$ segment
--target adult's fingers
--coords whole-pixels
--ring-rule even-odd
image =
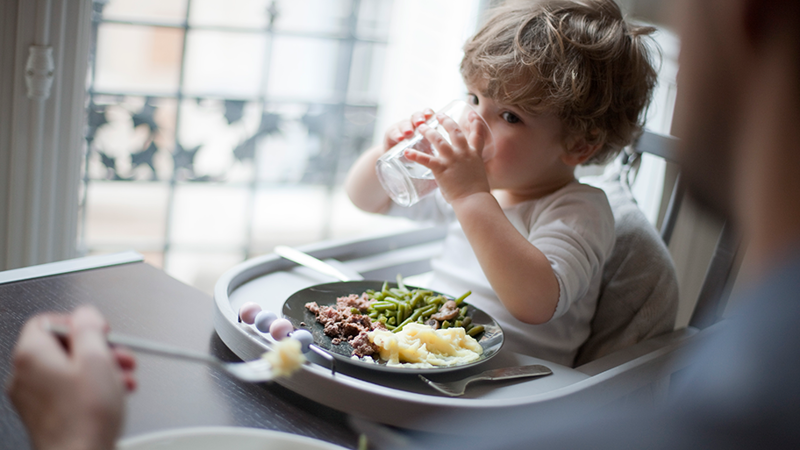
[[[65,317],[54,314],[42,314],[29,320],[22,328],[15,347],[15,365],[42,364],[62,365],[68,363],[68,357],[64,348],[59,340],[48,328],[49,323],[65,323]]]
[[[14,369],[10,377],[5,382],[5,390],[14,404],[25,401],[21,398],[31,393],[19,387],[30,380],[32,376],[40,376],[44,374],[63,372],[69,367],[69,359],[64,347],[57,337],[49,331],[46,324],[58,321],[58,316],[51,314],[46,314],[33,317],[26,322],[21,331],[14,349],[13,358]]]
[[[128,392],[134,391],[137,385],[136,379],[134,373],[136,366],[136,360],[133,353],[129,350],[123,347],[113,347],[112,352],[116,360],[117,364],[122,370],[122,374],[125,385]]]
[[[70,339],[72,346],[72,355],[78,360],[88,357],[94,357],[101,356],[110,358],[111,354],[105,337],[108,329],[108,326],[105,320],[98,310],[92,306],[80,306],[73,312],[70,331]]]
[[[124,370],[134,370],[136,367],[136,360],[134,355],[131,351],[126,348],[122,347],[113,347],[112,352],[120,368]]]

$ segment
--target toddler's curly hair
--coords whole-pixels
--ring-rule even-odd
[[[461,68],[462,75],[468,83],[486,90],[482,93],[498,102],[518,107],[529,114],[553,112],[561,119],[565,129],[565,137],[582,138],[589,144],[603,144],[585,164],[605,163],[634,139],[641,130],[657,78],[646,39],[655,29],[648,26],[637,26],[626,21],[614,0],[545,0],[514,2],[492,9],[486,23],[465,45]]]

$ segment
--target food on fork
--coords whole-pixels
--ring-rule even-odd
[[[275,343],[270,351],[263,353],[261,357],[268,361],[275,377],[288,377],[302,366],[306,360],[302,350],[302,343],[297,339],[283,339]]]
[[[263,334],[267,334],[273,338],[274,342],[271,350],[262,354],[262,358],[270,364],[274,377],[288,377],[306,361],[304,354],[308,352],[313,341],[312,333],[302,329],[295,330],[289,320],[282,318],[278,318],[276,314],[270,311],[262,310],[261,306],[253,302],[248,302],[241,306],[238,313],[238,322],[251,325]]]

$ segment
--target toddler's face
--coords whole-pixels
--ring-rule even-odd
[[[552,114],[531,115],[524,112],[518,108],[501,104],[483,95],[481,90],[469,85],[469,102],[486,121],[492,131],[494,146],[489,155],[484,155],[485,166],[491,188],[508,190],[519,195],[535,198],[571,181],[574,175],[574,167],[565,164],[562,158],[565,154],[561,120]]]

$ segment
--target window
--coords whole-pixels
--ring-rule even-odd
[[[83,176],[81,243],[86,254],[136,249],[150,263],[195,286],[210,292],[219,274],[244,259],[271,251],[276,244],[297,245],[320,240],[412,226],[403,221],[363,214],[350,205],[340,188],[345,173],[357,156],[374,141],[382,91],[391,13],[395,6],[391,0],[153,0],[112,0],[94,2],[93,49],[89,74],[87,149]]]

